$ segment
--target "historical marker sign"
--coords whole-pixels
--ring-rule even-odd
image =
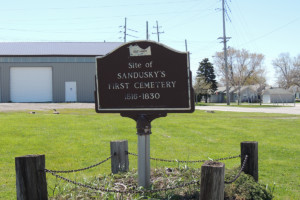
[[[171,49],[159,43],[147,41],[135,41],[124,44],[104,57],[97,57],[96,90],[96,112],[116,113],[135,112],[151,113],[194,112],[193,92],[191,80],[191,73],[189,67],[189,57],[187,52],[179,52]]]

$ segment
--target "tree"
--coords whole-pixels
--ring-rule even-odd
[[[194,86],[193,86],[195,94],[196,94],[196,102],[197,102],[202,99],[203,94],[208,93],[206,92],[210,89],[211,85],[211,84],[206,82],[205,79],[205,77],[201,75],[202,76],[195,77]]]
[[[205,58],[200,62],[199,67],[196,73],[197,73],[196,79],[194,87],[195,87],[195,92],[197,89],[198,95],[203,95],[205,97],[205,101],[207,104],[207,100],[211,93],[212,95],[217,89],[217,84],[216,77],[212,63],[210,63],[208,58]]]
[[[293,64],[295,69],[294,70],[294,76],[293,81],[292,79],[294,85],[296,85],[300,87],[300,53],[295,59],[294,57],[294,61]]]
[[[240,103],[240,93],[242,86],[250,84],[256,84],[258,80],[263,81],[267,80],[262,76],[264,71],[262,65],[264,60],[264,56],[262,54],[252,53],[244,49],[240,50],[237,50],[233,48],[229,48],[227,52],[228,68],[228,81],[230,87],[236,87],[238,90],[237,94],[238,96],[238,103]],[[224,52],[216,52],[214,59],[215,65],[217,66],[218,74],[221,78],[221,82],[225,83],[226,79],[225,78],[225,73]]]
[[[281,53],[277,59],[273,60],[273,65],[276,71],[277,75],[277,84],[281,87],[286,89],[294,85],[300,86],[300,55],[299,55],[293,59],[292,59],[288,53]]]

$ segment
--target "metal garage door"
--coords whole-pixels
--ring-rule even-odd
[[[52,67],[10,67],[10,93],[12,102],[48,102],[52,101]]]

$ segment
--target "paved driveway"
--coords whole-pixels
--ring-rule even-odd
[[[263,107],[259,108],[255,107],[256,108],[241,107],[223,106],[196,106],[196,109],[199,110],[207,110],[220,111],[239,112],[253,112],[272,113],[291,114],[300,115],[300,105],[299,103],[297,104],[292,104],[288,107]]]

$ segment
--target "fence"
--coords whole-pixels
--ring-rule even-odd
[[[196,184],[200,184],[200,200],[207,200],[224,199],[224,184],[229,184],[234,182],[240,175],[242,171],[253,176],[256,181],[258,181],[258,142],[241,142],[241,154],[237,156],[233,156],[211,160],[210,161],[204,160],[187,161],[171,160],[156,158],[149,158],[153,160],[166,162],[189,163],[204,163],[201,167],[201,180],[195,180],[173,187],[158,189],[139,189],[137,188],[133,190],[113,190],[104,188],[100,188],[87,185],[68,179],[58,174],[59,173],[71,173],[86,170],[100,165],[109,160],[111,160],[111,167],[112,173],[124,172],[128,171],[129,162],[128,155],[134,156],[138,156],[137,154],[128,152],[128,143],[125,139],[124,141],[115,141],[111,142],[111,155],[102,161],[98,163],[85,168],[72,170],[60,171],[50,170],[45,168],[45,155],[29,155],[15,158],[16,178],[17,199],[22,200],[29,199],[33,200],[38,199],[48,199],[46,177],[46,173],[52,174],[55,177],[76,185],[98,191],[120,193],[136,193],[157,192],[171,190],[185,187]],[[226,160],[236,158],[241,157],[241,168],[237,175],[230,181],[224,181],[225,173],[225,164],[217,161]]]

